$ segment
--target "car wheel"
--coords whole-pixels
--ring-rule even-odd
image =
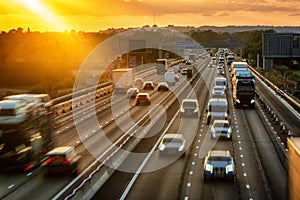
[[[209,125],[210,121],[210,117],[208,117],[207,120],[207,125]]]

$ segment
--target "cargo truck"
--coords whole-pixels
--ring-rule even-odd
[[[300,198],[300,168],[299,170],[300,162],[300,137],[292,137],[287,139],[288,149],[288,184],[289,192],[288,190],[289,198],[291,200],[299,200]]]
[[[0,103],[0,170],[8,171],[14,169],[25,171],[30,170],[39,165],[44,156],[44,154],[53,147],[53,142],[52,131],[53,125],[52,112],[50,111],[50,107],[36,107],[39,109],[45,109],[46,112],[36,112],[35,109],[29,110],[26,102],[19,100],[2,100]]]
[[[115,91],[122,92],[122,90],[125,94],[127,90],[132,87],[134,79],[133,74],[133,69],[131,68],[126,68],[122,69],[116,69],[112,71],[112,82],[114,86],[115,90]]]

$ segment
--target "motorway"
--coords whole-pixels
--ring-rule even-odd
[[[207,67],[207,60],[198,60],[197,64],[201,73],[192,81],[188,89],[179,92],[182,87],[189,83],[181,76],[181,82],[172,87],[170,92],[161,92],[151,91],[151,106],[134,106],[134,100],[128,100],[116,95],[103,97],[96,101],[96,107],[81,109],[72,113],[76,119],[72,119],[70,113],[66,113],[64,123],[58,122],[55,131],[55,144],[60,145],[69,145],[76,146],[76,150],[83,158],[80,163],[80,172],[84,171],[96,158],[100,156],[130,129],[144,116],[148,116],[150,111],[169,93],[180,94],[174,102],[166,111],[161,120],[151,128],[136,147],[133,152],[137,154],[145,153],[150,155],[146,163],[142,162],[147,156],[138,159],[133,156],[129,156],[113,174],[92,199],[228,199],[287,199],[287,173],[283,163],[280,159],[271,139],[264,121],[262,104],[257,103],[256,109],[234,109],[231,95],[231,84],[227,90],[227,98],[229,105],[231,122],[233,129],[233,137],[232,141],[210,139],[210,125],[206,125],[206,108],[214,78],[218,76],[217,69]],[[27,174],[0,173],[0,198],[7,199],[51,199],[75,177],[50,177],[46,175],[43,169],[39,168]],[[236,174],[233,182],[219,179],[203,182],[203,158],[211,148],[229,150],[234,157]],[[167,132],[182,133],[188,142],[189,146],[184,156],[178,158],[169,156],[165,157],[159,156],[155,147],[161,135]],[[295,132],[299,132],[299,120],[287,111],[278,98],[273,95],[258,82],[257,89],[272,106]],[[179,105],[182,98],[198,98],[202,116],[198,119],[182,119],[178,113]],[[163,80],[163,76],[154,74],[142,78],[158,83]],[[153,116],[151,115],[139,123],[140,127],[149,125]],[[93,119],[92,112],[96,110],[97,116],[97,124]],[[140,169],[142,173],[134,173]],[[80,180],[86,177],[85,174]]]

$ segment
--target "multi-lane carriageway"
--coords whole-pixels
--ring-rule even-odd
[[[112,154],[109,150],[114,142],[122,143],[127,139],[118,140],[128,134],[130,129],[145,127],[150,128],[133,150],[136,154],[146,155],[141,157],[130,156],[119,166],[120,170],[115,171],[98,191],[93,191],[95,194],[93,199],[227,199],[287,199],[287,174],[284,163],[280,158],[280,149],[273,139],[276,127],[271,124],[272,120],[259,100],[255,109],[234,109],[232,102],[230,84],[227,93],[227,99],[229,103],[230,115],[233,131],[233,141],[214,141],[210,139],[209,131],[210,126],[205,124],[205,110],[214,78],[218,75],[216,68],[207,68],[208,60],[198,60],[197,65],[199,74],[190,81],[181,76],[181,81],[171,88],[170,92],[161,92],[151,91],[151,106],[134,106],[134,100],[119,100],[123,97],[113,95],[98,99],[95,108],[99,124],[95,124],[90,116],[91,108],[77,112],[75,123],[80,123],[80,129],[84,134],[79,137],[73,120],[69,120],[55,130],[56,145],[71,145],[76,146],[76,150],[83,158],[80,163],[80,172],[87,172],[81,173],[79,178],[47,176],[43,170],[39,168],[27,174],[0,173],[0,198],[7,199],[21,199],[81,198],[77,191],[74,196],[70,195],[75,187],[80,188],[79,184],[86,178],[88,174],[95,170],[95,166],[88,171],[89,165],[95,161],[95,157],[104,157]],[[210,148],[230,150],[235,160],[236,175],[233,182],[218,179],[207,182],[203,182],[203,158]],[[181,133],[186,137],[189,146],[184,157],[179,158],[165,157],[158,156],[156,145],[161,135],[169,132]],[[257,91],[267,100],[269,105],[274,107],[284,120],[289,123],[295,133],[299,132],[298,127],[292,124],[299,124],[299,119],[295,117],[283,106],[280,98],[274,96],[264,85],[257,81]],[[197,98],[202,112],[200,119],[181,119],[177,112],[182,98]],[[142,78],[156,83],[162,81],[164,77],[154,74]],[[78,179],[73,187],[58,195],[71,182]],[[162,119],[154,119],[159,110],[163,112]],[[86,148],[93,149],[93,156],[88,152]],[[133,127],[134,122],[138,123],[139,127]],[[67,112],[65,118],[71,118]],[[105,134],[99,134],[101,128]],[[128,117],[133,118],[128,123]],[[153,122],[158,124],[150,126]],[[165,111],[162,107],[168,107]],[[99,161],[95,164],[101,165]],[[188,85],[188,89],[183,88]]]

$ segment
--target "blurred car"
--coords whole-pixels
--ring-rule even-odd
[[[214,86],[212,90],[212,97],[215,98],[225,98],[225,91],[223,86]]]
[[[151,104],[150,95],[147,93],[138,93],[136,97],[136,105],[141,105],[146,104],[144,105],[149,105]]]
[[[126,94],[126,89],[122,87],[115,87],[113,92],[115,92],[113,93],[118,95],[121,94]]]
[[[129,88],[127,91],[127,95],[126,93],[127,98],[135,98],[139,92],[139,89],[137,88]]]
[[[48,174],[63,174],[76,175],[78,172],[78,167],[81,156],[77,154],[74,148],[75,147],[67,146],[60,146],[62,147],[57,147],[47,153],[45,158],[41,165],[45,168],[46,168]]]
[[[215,79],[214,86],[223,86],[225,90],[226,88],[227,90],[227,83],[226,78],[222,77],[216,77]]]
[[[185,154],[186,146],[186,141],[183,136],[182,134],[170,133],[166,134],[165,134],[160,143],[158,149],[159,147],[159,151],[160,155],[166,154],[167,155],[174,155],[178,154],[183,155]]]
[[[174,75],[175,79],[175,82],[179,82],[180,79],[179,78],[178,74],[176,74]]]
[[[221,69],[218,70],[218,71],[220,75],[225,75],[225,72],[223,68]]]
[[[204,163],[204,181],[206,181],[210,179],[211,178],[223,178],[231,180],[234,180],[234,176],[235,170],[233,157],[231,155],[229,151],[223,150],[211,150],[205,158]]]
[[[229,112],[228,107],[228,103],[226,98],[211,98],[208,103],[208,105],[206,111],[207,112],[206,119],[206,123],[209,124],[212,122],[213,123],[215,119],[223,119],[228,120],[228,116]]]
[[[169,87],[167,83],[165,82],[161,82],[157,85],[157,89],[156,87],[157,91],[169,91]]]
[[[183,75],[187,75],[188,71],[188,70],[189,69],[185,68],[181,70],[181,74]]]
[[[154,90],[154,85],[152,81],[145,81],[143,85],[143,90]]]
[[[211,127],[211,138],[214,139],[221,137],[223,137],[227,139],[232,139],[232,129],[230,124],[228,120],[215,120],[212,126]]]
[[[180,111],[182,117],[199,117],[199,107],[197,99],[183,99],[181,104]]]
[[[141,88],[142,87],[144,82],[143,78],[135,78],[133,85],[133,86],[137,88]]]

